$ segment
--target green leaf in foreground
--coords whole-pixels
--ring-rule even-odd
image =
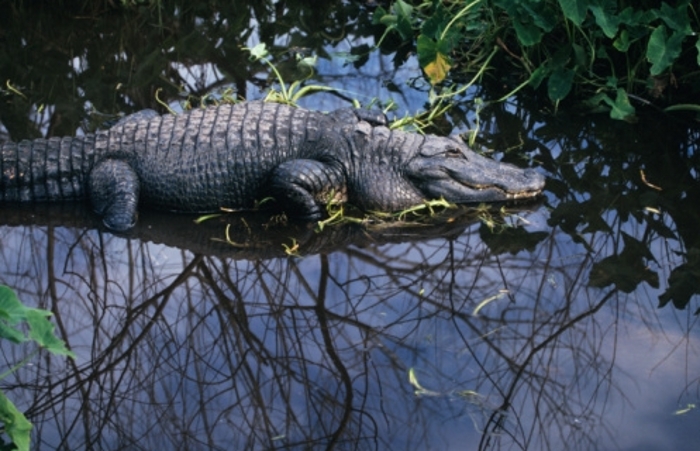
[[[18,451],[28,451],[30,443],[30,434],[32,426],[23,413],[19,411],[13,403],[0,391],[0,421],[4,426],[4,431],[10,438]]]
[[[41,347],[56,355],[62,355],[75,358],[75,354],[66,348],[65,342],[57,337],[54,333],[54,325],[47,319],[51,314],[45,310],[35,309],[31,309],[27,314],[27,322],[30,328],[29,337],[32,339]]]
[[[6,286],[0,284],[0,338],[4,338],[16,343],[22,343],[32,338],[39,346],[53,353],[66,356],[75,357],[75,355],[65,347],[65,343],[54,335],[54,326],[48,319],[51,315],[50,311],[25,306],[19,300],[13,290]],[[25,321],[29,327],[29,333],[28,338],[17,326]]]

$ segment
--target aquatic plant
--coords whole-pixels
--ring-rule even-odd
[[[415,50],[426,77],[433,86],[439,86],[449,74],[455,81],[468,74],[477,74],[480,80],[487,81],[485,74],[490,73],[506,88],[505,98],[527,87],[544,91],[556,108],[563,99],[571,99],[578,105],[593,111],[606,110],[615,119],[634,120],[636,110],[631,100],[644,105],[661,104],[670,111],[680,109],[699,110],[700,66],[700,19],[695,6],[688,0],[678,1],[672,6],[667,2],[649,1],[642,2],[591,0],[475,0],[468,3],[431,0],[396,0],[388,10],[378,6],[372,21],[385,29],[378,43],[385,49],[391,46],[400,56]],[[693,93],[693,105],[688,102],[688,93]],[[390,43],[389,35],[397,39]]]
[[[53,354],[75,358],[74,353],[69,350],[63,341],[54,335],[54,326],[47,318],[53,314],[46,310],[27,307],[21,303],[14,292],[8,286],[0,285],[0,339],[16,344],[20,344],[30,341],[35,343],[38,347],[19,362],[0,375],[0,380],[3,380],[18,369],[25,365],[43,348]],[[32,425],[20,410],[0,390],[0,420],[4,426],[2,432],[12,440],[10,445],[0,445],[0,449],[16,449],[22,451],[28,451],[30,444],[30,434]]]

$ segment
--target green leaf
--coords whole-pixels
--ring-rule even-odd
[[[507,13],[513,24],[518,39],[521,44],[525,46],[530,46],[539,43],[542,37],[543,31],[551,31],[555,24],[555,18],[553,13],[544,3],[531,0],[496,0],[494,4],[504,9]]]
[[[522,1],[520,4],[521,8],[528,13],[534,24],[545,32],[549,32],[557,25],[557,19],[552,9],[545,4],[545,2],[539,1]]]
[[[251,59],[255,61],[265,58],[269,56],[269,52],[267,51],[265,43],[260,43],[252,48],[244,48],[249,51]]]
[[[12,289],[4,285],[0,285],[0,319],[5,321],[11,325],[15,325],[26,319],[26,313],[28,308],[21,303]]]
[[[617,32],[620,22],[619,18],[614,13],[612,10],[608,10],[600,5],[591,5],[590,9],[594,16],[596,23],[602,30],[605,35],[609,38],[614,38]]]
[[[431,14],[429,18],[423,22],[420,30],[422,34],[435,40],[438,40],[449,22],[450,18],[446,16],[445,9],[443,5],[439,3],[435,11]]]
[[[402,0],[397,0],[393,6],[393,10],[396,15],[400,18],[404,18],[410,21],[413,7]]]
[[[525,46],[531,46],[536,44],[541,41],[542,34],[542,30],[538,27],[530,23],[524,23],[517,19],[513,19],[513,25],[516,31],[516,34],[521,44]]]
[[[608,97],[606,95],[603,99],[611,108],[610,117],[614,119],[629,121],[633,121],[635,116],[636,111],[630,102],[626,92],[623,88],[618,88],[616,98],[614,102]]]
[[[9,340],[14,343],[21,343],[27,340],[23,332],[7,325],[3,323],[0,323],[0,338]]]
[[[66,348],[65,343],[54,334],[54,326],[47,318],[52,314],[46,310],[32,309],[28,312],[27,319],[30,328],[29,337],[35,341],[41,347],[54,354],[67,356],[75,358],[75,354]]]
[[[548,80],[548,95],[551,100],[555,102],[559,101],[566,97],[571,89],[575,71],[569,68],[559,68],[554,70]]]
[[[561,8],[566,18],[570,20],[579,27],[585,18],[588,2],[585,0],[558,0]]]
[[[411,15],[413,7],[401,0],[397,0],[393,7],[393,10],[397,18],[396,23],[394,27],[404,41],[409,41],[413,39],[413,29],[411,23]]]
[[[652,64],[650,71],[651,75],[655,76],[660,74],[670,67],[680,54],[682,42],[685,36],[682,32],[674,32],[672,36],[667,39],[666,27],[663,24],[656,27],[650,36],[647,48],[646,57]]]
[[[13,327],[23,321],[26,317],[27,308],[21,303],[14,292],[9,287],[0,285],[0,338],[6,339],[16,343],[21,343],[27,340],[27,339],[22,331]]]
[[[688,3],[684,1],[678,7],[674,9],[665,2],[662,3],[660,10],[659,16],[666,24],[671,29],[681,33],[684,35],[690,35],[693,31],[690,24],[690,17],[688,13]]]
[[[28,339],[22,331],[13,327],[25,321],[29,327],[29,339],[36,341],[38,345],[55,354],[76,357],[73,353],[66,348],[64,342],[54,335],[54,325],[47,319],[52,315],[49,311],[41,309],[27,307],[20,302],[13,290],[6,286],[0,284],[0,338],[4,338],[16,343],[24,342]]]
[[[584,68],[588,66],[588,56],[585,49],[581,45],[574,43],[572,47],[574,51],[574,57],[576,66]]]
[[[533,88],[537,89],[541,83],[551,71],[546,65],[541,65],[536,69],[534,70],[529,79],[528,82]]]
[[[382,18],[388,14],[386,10],[381,6],[378,6],[372,15],[372,25],[379,25],[383,23],[381,22]]]
[[[700,65],[700,38],[699,36],[695,46],[698,54],[697,55],[697,63],[699,67]]]
[[[422,34],[417,37],[416,49],[419,63],[421,67],[425,67],[428,64],[435,59],[437,52],[437,45],[436,41]]]
[[[627,52],[631,43],[629,37],[629,32],[625,29],[623,29],[613,43],[613,46],[619,51],[623,52]]]
[[[4,431],[10,438],[19,451],[28,451],[30,444],[30,436],[32,425],[26,418],[23,413],[19,411],[13,403],[0,391],[0,421],[4,426]]]

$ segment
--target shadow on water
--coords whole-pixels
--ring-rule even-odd
[[[0,210],[0,282],[14,288],[25,303],[51,310],[59,333],[79,357],[73,362],[44,356],[3,381],[3,388],[35,424],[36,449],[482,449],[563,449],[696,450],[700,375],[697,317],[700,271],[698,152],[699,131],[675,118],[657,115],[636,125],[613,123],[600,117],[546,116],[521,98],[480,111],[481,142],[519,165],[525,154],[549,177],[544,205],[513,211],[507,227],[476,215],[451,213],[434,226],[369,230],[352,226],[332,228],[318,234],[302,224],[264,230],[255,217],[232,217],[229,233],[237,247],[210,240],[223,235],[225,226],[217,220],[196,226],[186,217],[145,213],[133,235],[117,236],[100,230],[79,205]],[[190,91],[202,93],[225,84],[237,85],[240,93],[253,90],[256,69],[241,63],[239,46],[251,38],[328,53],[334,48],[361,46],[372,33],[359,2],[328,4],[329,11],[315,11],[304,2],[286,2],[287,15],[262,1],[258,7],[235,3],[215,14],[187,9],[162,12],[163,27],[152,27],[158,16],[123,16],[118,8],[86,18],[64,10],[65,28],[23,27],[21,22],[3,23],[2,73],[27,88],[0,107],[4,130],[15,139],[40,134],[73,134],[83,118],[86,101],[101,111],[128,111],[153,106],[153,89],[201,79]],[[23,348],[2,345],[2,356],[7,367],[21,360]],[[322,16],[335,17],[321,33],[306,30],[307,17],[323,25]],[[300,25],[271,26],[283,17],[304,17]],[[45,4],[34,13],[45,25],[52,12]],[[361,31],[353,39],[339,23],[354,23]],[[284,249],[297,244],[302,258],[286,256]],[[177,92],[166,89],[165,98],[174,99]],[[78,58],[66,68],[66,55]],[[386,63],[369,59],[369,66]]]

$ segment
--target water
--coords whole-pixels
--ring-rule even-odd
[[[480,143],[503,151],[497,157],[535,166],[549,177],[543,203],[513,209],[502,225],[499,216],[450,211],[435,227],[367,231],[340,227],[318,234],[302,226],[263,230],[231,217],[235,247],[210,241],[225,234],[221,222],[193,226],[189,217],[145,214],[133,236],[123,237],[100,231],[81,208],[2,210],[0,232],[0,282],[14,288],[25,303],[53,310],[58,332],[77,355],[75,362],[42,355],[4,381],[3,389],[35,425],[35,449],[350,449],[405,450],[551,449],[696,450],[700,440],[697,431],[700,379],[698,308],[698,131],[677,118],[663,117],[637,125],[615,123],[599,117],[546,116],[520,99],[490,107],[480,113]],[[411,65],[394,70],[389,59],[375,56],[361,70],[374,76],[358,77],[338,59],[319,65],[320,78],[368,95],[387,96],[387,78],[402,87],[411,76]],[[133,82],[128,95],[110,90],[101,76],[91,77],[86,65],[85,85],[68,111],[80,111],[83,103],[124,106],[124,112],[149,106],[153,78]],[[330,53],[370,39],[368,33],[331,42],[281,24],[274,41],[281,46],[313,43]],[[52,130],[62,106],[49,106],[41,113],[26,114],[18,129]],[[264,39],[257,33],[275,17],[259,13],[243,25],[250,42]],[[427,99],[424,90],[403,89],[400,106],[411,112]],[[226,68],[219,58],[195,64],[180,50],[186,73],[205,73],[204,67]],[[2,344],[5,365],[19,362],[28,349]],[[327,110],[342,102],[328,95],[306,100],[308,106]],[[233,16],[224,9],[218,17],[190,21],[189,40],[197,28]],[[138,51],[155,51],[161,41],[185,50],[191,41],[170,41],[153,31],[155,43]],[[42,66],[41,52],[5,47],[4,59],[16,52]],[[89,32],[67,20],[54,44],[61,49],[61,36]],[[3,121],[21,106],[17,98],[3,108]],[[41,85],[66,79],[61,73],[43,77]],[[354,3],[338,16],[361,17]],[[236,80],[235,84],[252,92],[257,83]],[[84,45],[87,56],[106,50]],[[297,243],[299,258],[284,254]],[[123,22],[115,28],[135,40]],[[70,87],[50,95],[69,98]],[[25,87],[33,75],[25,72],[19,79]],[[208,89],[217,78],[199,77]],[[472,111],[459,129],[474,123]],[[298,4],[297,15],[311,14]],[[111,94],[96,97],[97,87]]]

